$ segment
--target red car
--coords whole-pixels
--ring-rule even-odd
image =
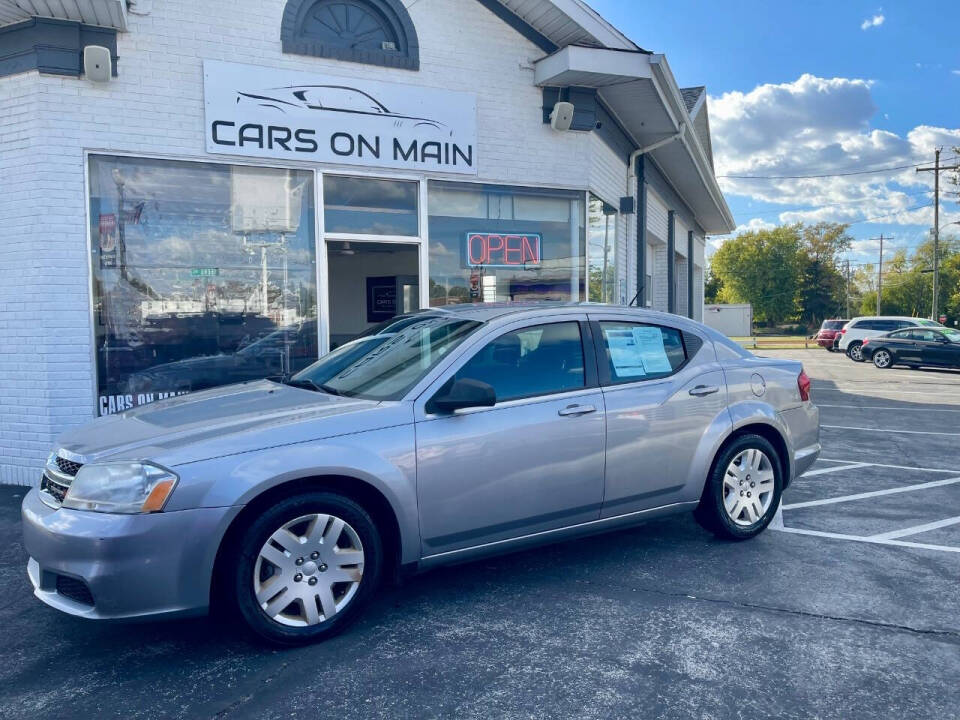
[[[841,330],[848,321],[845,319],[828,319],[823,321],[820,329],[817,335],[817,344],[831,352],[835,351],[836,347],[836,342],[839,337]]]

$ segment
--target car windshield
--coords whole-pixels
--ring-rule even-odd
[[[928,327],[934,327],[939,328],[944,327],[940,323],[932,320],[921,319],[918,321],[921,326]]]
[[[479,322],[438,315],[422,315],[404,318],[396,332],[391,332],[396,328],[387,327],[378,334],[361,337],[339,348],[290,378],[289,384],[343,396],[375,400],[398,400],[455,347],[483,324]]]
[[[953,343],[960,343],[960,331],[952,328],[945,328],[940,332],[944,335]]]

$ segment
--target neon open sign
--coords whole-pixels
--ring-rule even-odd
[[[467,266],[504,267],[539,267],[541,263],[541,248],[542,240],[539,233],[500,233],[468,232],[465,239],[464,258]]]

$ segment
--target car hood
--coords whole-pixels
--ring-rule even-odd
[[[401,403],[386,403],[341,397],[288,386],[264,380],[222,387],[164,400],[115,415],[107,416],[66,432],[58,440],[58,447],[78,456],[77,461],[86,463],[101,460],[151,460],[170,466],[242,452],[381,428],[412,420],[412,411]]]

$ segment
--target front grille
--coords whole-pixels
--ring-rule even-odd
[[[86,583],[81,580],[58,574],[56,581],[56,589],[59,594],[75,602],[92,607],[94,604],[94,599]]]
[[[62,503],[69,487],[69,485],[53,479],[45,472],[41,479],[40,490],[45,492],[53,498],[58,505]]]
[[[56,459],[56,464],[60,471],[69,476],[75,476],[83,464],[81,463],[74,462],[59,456]]]

